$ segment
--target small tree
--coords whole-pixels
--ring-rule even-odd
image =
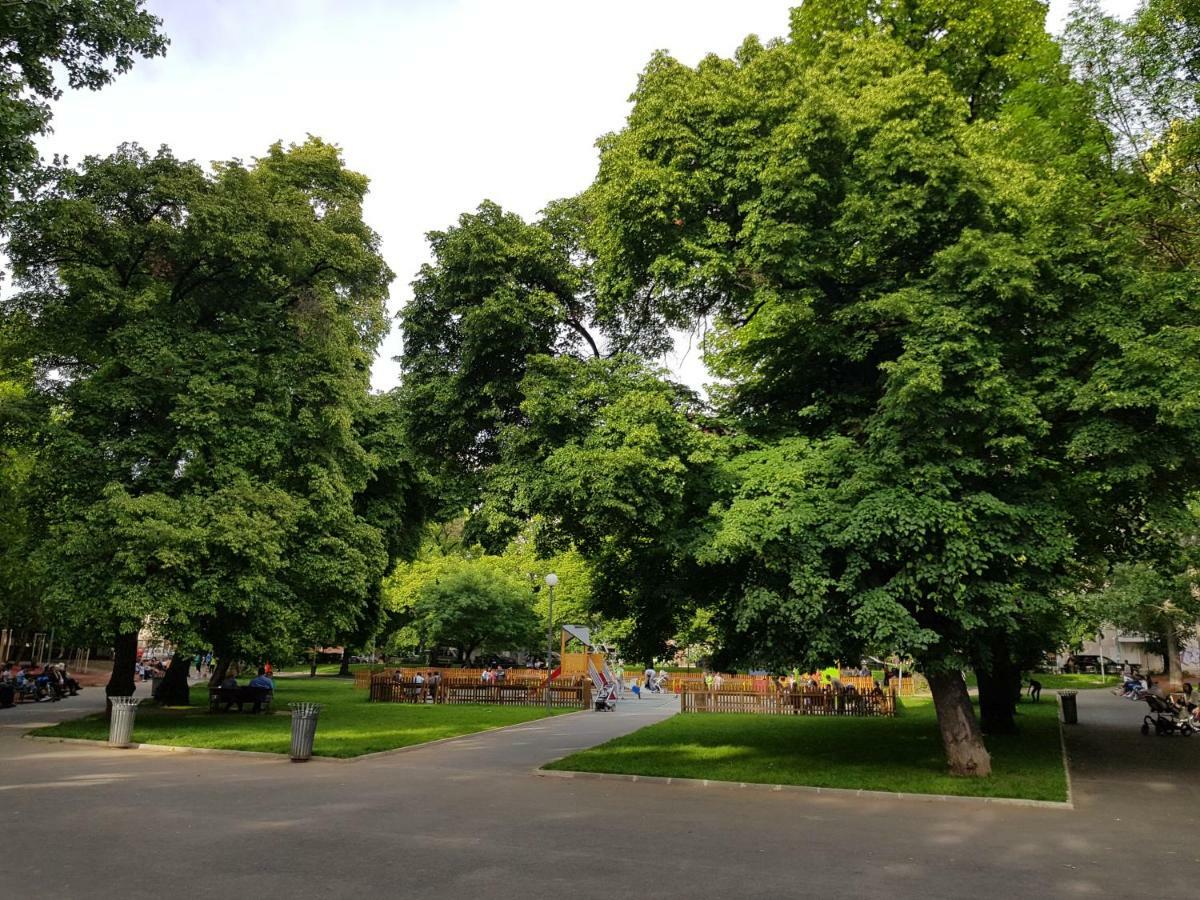
[[[488,647],[495,649],[524,648],[536,641],[540,622],[532,607],[532,596],[528,584],[508,573],[495,557],[472,559],[446,557],[421,567],[417,576],[406,580],[396,601],[411,616],[412,628],[418,633],[423,647],[451,646],[456,648],[464,665],[478,649]]]

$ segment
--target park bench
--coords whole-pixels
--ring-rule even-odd
[[[269,712],[273,698],[273,691],[265,688],[256,688],[245,685],[232,688],[218,687],[209,687],[209,707],[211,712],[228,711],[232,705],[236,705],[239,712],[243,711],[244,704],[249,703],[253,704],[253,712]]]

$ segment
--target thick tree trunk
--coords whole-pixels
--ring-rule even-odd
[[[316,651],[314,649],[311,659],[309,677],[315,677],[317,673],[317,662],[318,656]]]
[[[1013,734],[1017,731],[1014,715],[1015,711],[1010,699],[1010,693],[1007,680],[999,673],[987,668],[980,667],[975,669],[977,679],[981,728],[984,734]]]
[[[350,655],[348,651],[349,648],[345,648],[342,655],[338,675],[340,677],[353,677],[350,668]]]
[[[190,705],[190,692],[188,680],[192,659],[191,654],[184,654],[181,650],[177,650],[154,696],[160,704],[171,706],[185,706]]]
[[[135,669],[137,657],[137,632],[131,632],[118,635],[114,643],[114,656],[112,673],[105,689],[106,697],[121,696],[131,696],[136,692]],[[106,703],[106,715],[111,715],[111,703]]]
[[[1178,636],[1174,628],[1167,626],[1165,637],[1167,659],[1165,668],[1171,688],[1181,689],[1183,677]]]
[[[990,775],[991,770],[990,756],[984,745],[981,732],[973,711],[965,682],[960,672],[948,672],[926,673],[934,701],[939,727],[951,773],[956,775],[978,777]]]
[[[975,667],[978,689],[981,727],[984,734],[1014,734],[1018,731],[1015,719],[1016,708],[1019,701],[1022,687],[1022,679],[1020,669],[1013,659],[1008,646],[1002,638],[991,641],[988,665]]]
[[[226,677],[231,664],[231,659],[227,657],[215,657],[208,682],[209,686],[217,687],[224,681]]]

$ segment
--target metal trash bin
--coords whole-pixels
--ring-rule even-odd
[[[130,746],[137,706],[139,699],[133,696],[125,697],[114,696],[109,698],[111,709],[109,736],[108,742],[110,747],[119,748],[126,748]]]
[[[311,758],[316,728],[321,704],[310,702],[288,703],[292,713],[292,721],[290,757],[293,762],[306,761]]]
[[[1059,690],[1057,693],[1060,699],[1060,703],[1062,712],[1062,720],[1064,724],[1078,724],[1077,699],[1077,691],[1073,690]]]

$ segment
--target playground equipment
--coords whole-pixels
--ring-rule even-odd
[[[597,710],[609,710],[613,709],[623,687],[607,664],[605,647],[593,641],[589,628],[582,626],[562,625],[560,635],[560,665],[558,676],[588,676],[593,684]],[[582,647],[581,651],[567,652],[567,645],[570,640],[578,641]]]

